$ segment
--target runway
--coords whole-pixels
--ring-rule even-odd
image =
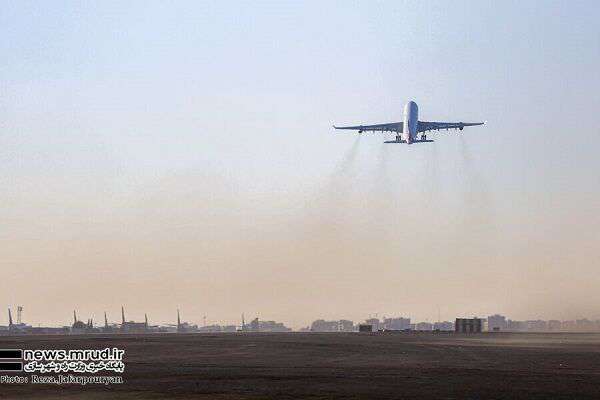
[[[118,347],[125,350],[123,384],[74,386],[31,385],[1,385],[0,398],[80,398],[103,399],[189,398],[210,399],[318,399],[465,398],[526,399],[595,398],[600,387],[600,334],[519,334],[499,333],[464,336],[447,333],[291,333],[283,334],[178,334],[0,337],[0,348],[55,349]]]

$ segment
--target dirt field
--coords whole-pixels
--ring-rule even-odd
[[[465,336],[450,334],[405,333],[375,334],[325,334],[292,333],[286,334],[161,334],[128,336],[124,335],[0,337],[0,348],[56,349],[117,347],[126,350],[124,383],[120,385],[59,386],[26,384],[0,384],[0,398],[36,398],[142,399],[167,398],[238,399],[293,399],[298,398],[321,399],[386,399],[390,398],[475,399],[549,399],[600,398],[600,334],[488,334]]]

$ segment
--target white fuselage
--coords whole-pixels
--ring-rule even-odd
[[[418,108],[417,104],[413,101],[409,101],[404,107],[403,124],[403,131],[401,134],[401,139],[405,141],[409,144],[418,139],[417,137],[418,131]]]

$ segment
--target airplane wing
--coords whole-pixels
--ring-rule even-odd
[[[456,129],[463,130],[464,127],[469,126],[474,126],[486,124],[483,122],[468,123],[462,122],[438,122],[418,121],[418,132],[423,132],[436,130],[451,129]]]
[[[356,130],[360,133],[367,131],[380,132],[390,131],[397,132],[401,132],[403,129],[403,122],[394,122],[392,123],[379,124],[371,125],[345,126],[344,127],[332,126],[336,129],[347,130]]]

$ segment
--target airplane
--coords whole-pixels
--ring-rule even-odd
[[[486,122],[476,122],[472,123],[458,122],[431,122],[418,120],[418,105],[413,101],[409,101],[404,108],[403,122],[398,122],[370,125],[346,126],[340,127],[333,125],[333,129],[348,130],[356,130],[360,133],[369,131],[376,132],[396,132],[396,140],[386,141],[384,143],[405,143],[409,144],[423,142],[434,142],[427,139],[426,132],[443,130],[456,129],[462,131],[464,127],[471,126],[484,125]],[[417,136],[421,134],[420,138]]]

